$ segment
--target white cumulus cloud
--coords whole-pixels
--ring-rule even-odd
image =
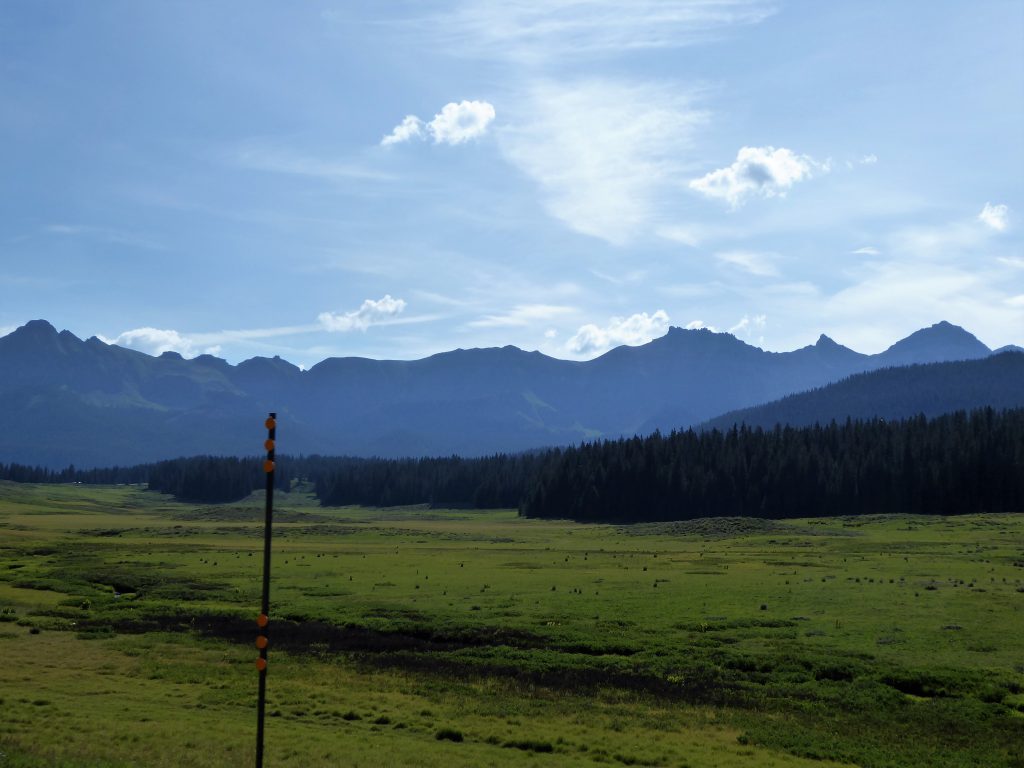
[[[614,346],[643,344],[658,336],[663,335],[669,328],[669,316],[665,311],[658,309],[652,316],[645,313],[637,313],[625,318],[613,317],[606,326],[600,327],[594,324],[587,324],[580,327],[575,335],[566,342],[566,349],[573,354],[588,355],[602,352]]]
[[[185,357],[193,357],[200,353],[195,340],[182,334],[175,330],[149,327],[142,327],[123,332],[111,340],[100,335],[101,340],[108,344],[114,344],[154,355],[159,355],[169,351],[178,353]],[[214,354],[213,350],[202,349],[202,352]]]
[[[978,215],[978,220],[995,230],[1000,232],[1005,231],[1008,225],[1008,219],[1009,209],[1007,205],[1003,204],[992,205],[987,201],[982,210]]]
[[[445,105],[429,122],[425,122],[415,115],[407,115],[400,124],[395,127],[391,133],[382,139],[381,145],[385,146],[405,142],[415,138],[425,138],[429,134],[435,144],[457,145],[484,135],[496,115],[495,107],[488,102],[475,100],[471,101],[464,100],[458,103],[452,102]]]
[[[345,313],[322,312],[318,316],[318,320],[323,329],[332,332],[345,332],[354,330],[365,331],[372,325],[376,324],[400,314],[406,308],[406,302],[401,299],[396,299],[386,294],[382,299],[376,301],[368,299],[363,302],[358,310]]]
[[[393,129],[392,133],[384,137],[380,143],[384,146],[404,142],[414,138],[422,137],[423,131],[423,121],[415,115],[407,115],[400,124]]]
[[[690,188],[710,198],[723,199],[735,208],[743,204],[748,197],[757,196],[768,198],[782,196],[796,183],[809,178],[817,171],[827,173],[831,167],[830,162],[820,163],[805,155],[799,155],[786,148],[744,146],[739,150],[736,161],[727,167],[715,170],[688,183]]]
[[[871,246],[865,246],[852,251],[850,252],[853,254],[858,255],[877,256],[881,254],[881,252],[877,247]]]
[[[435,143],[459,144],[482,135],[486,132],[488,126],[494,119],[496,114],[493,105],[484,101],[463,101],[457,104],[449,103],[426,125]]]

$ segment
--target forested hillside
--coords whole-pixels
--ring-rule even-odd
[[[929,420],[923,416],[901,422],[855,421],[800,428],[734,428],[727,431],[685,432],[584,445],[553,454],[522,503],[522,514],[535,517],[567,517],[578,520],[627,522],[676,520],[712,516],[746,516],[770,518],[883,513],[952,514],[975,512],[1024,511],[1024,408],[1001,413],[989,408],[969,414],[961,412]]]
[[[977,360],[911,365],[858,374],[838,382],[807,392],[792,395],[767,404],[730,412],[706,422],[705,428],[727,429],[738,424],[769,429],[776,425],[807,426],[852,418],[898,420],[921,414],[929,417],[987,406],[998,410],[1024,406],[1024,352],[1007,351]]]

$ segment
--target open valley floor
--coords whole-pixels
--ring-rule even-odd
[[[781,521],[723,518],[624,527],[522,519],[513,511],[321,508],[306,494],[280,494],[274,529],[266,742],[268,766],[705,766],[1024,766],[1024,515],[828,517]],[[0,485],[0,766],[251,766],[256,718],[255,620],[260,600],[263,498],[222,506],[184,504],[134,486]]]

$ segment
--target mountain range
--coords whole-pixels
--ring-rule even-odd
[[[255,357],[235,365],[206,354],[188,360],[171,351],[156,357],[91,338],[84,340],[37,319],[0,338],[0,397],[5,412],[0,435],[0,461],[78,467],[133,464],[189,454],[255,454],[261,450],[265,412],[279,413],[279,450],[289,453],[347,454],[360,456],[473,455],[515,451],[699,425],[717,416],[837,382],[858,373],[922,363],[989,358],[993,351],[966,330],[945,322],[918,331],[876,355],[860,354],[822,335],[815,344],[788,353],[765,352],[725,333],[677,328],[644,345],[618,347],[589,362],[566,361],[512,347],[454,350],[411,362],[331,357],[305,371],[280,358]]]

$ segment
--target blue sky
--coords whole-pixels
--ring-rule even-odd
[[[457,347],[514,345],[583,360],[621,343],[643,343],[673,325],[721,329],[768,350],[789,350],[812,342],[823,332],[860,351],[876,352],[918,328],[943,320],[965,326],[992,347],[1024,340],[1024,3],[1013,1],[843,2],[711,0],[270,3],[7,0],[0,10],[0,334],[33,318],[149,352],[215,353],[232,361],[274,353],[307,367],[330,355],[413,358]]]

